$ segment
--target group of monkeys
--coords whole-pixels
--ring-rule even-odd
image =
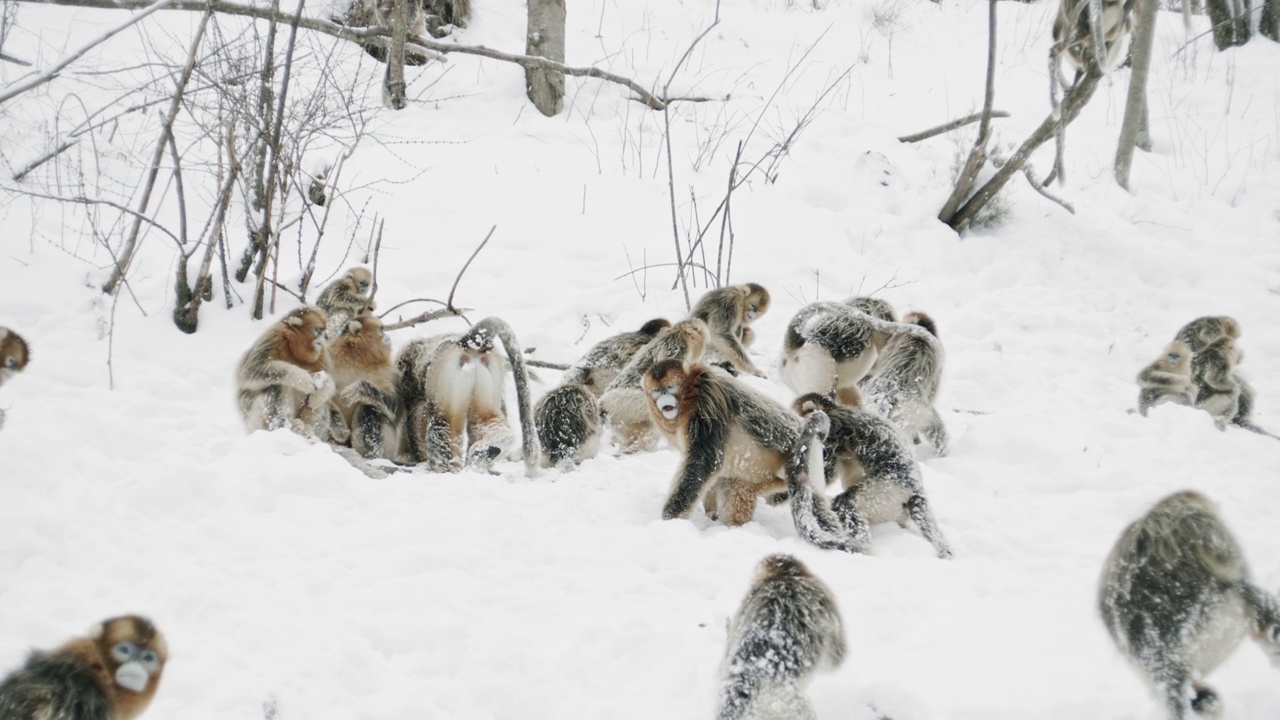
[[[1280,666],[1280,601],[1252,582],[1243,552],[1209,499],[1195,491],[1182,491],[1165,498],[1124,530],[1105,562],[1099,585],[1098,609],[1107,630],[1121,652],[1149,681],[1171,720],[1221,717],[1224,704],[1202,678],[1232,655],[1247,634],[1255,640],[1275,665]],[[847,646],[834,593],[793,556],[781,554],[766,557],[757,567],[753,583],[730,624],[726,652],[721,669],[717,720],[811,720],[816,716],[803,690],[815,673],[840,666]]]
[[[754,282],[710,290],[679,323],[660,318],[596,344],[566,370],[560,384],[532,406],[523,350],[508,324],[491,316],[464,332],[414,339],[395,355],[374,310],[369,271],[358,266],[324,289],[314,306],[299,307],[269,328],[243,357],[235,374],[239,407],[248,430],[287,428],[307,437],[345,446],[363,458],[442,471],[488,470],[515,446],[503,395],[508,371],[515,376],[525,466],[570,468],[598,453],[606,425],[625,454],[651,450],[664,437],[684,455],[662,510],[663,518],[687,517],[700,500],[708,516],[733,526],[751,521],[759,498],[788,503],[799,536],[820,548],[868,553],[871,523],[913,521],[941,559],[953,556],[926,499],[913,444],[927,444],[937,456],[947,453],[947,430],[935,406],[945,356],[933,320],[919,312],[899,317],[886,301],[865,297],[805,305],[787,324],[779,367],[782,382],[798,396],[789,408],[740,380],[742,375],[764,376],[746,351],[756,338],[750,326],[771,306],[768,290]],[[1241,550],[1206,497],[1183,491],[1164,500],[1125,531],[1105,564],[1098,601],[1103,620],[1121,651],[1150,678],[1173,718],[1215,717],[1222,704],[1201,680],[1249,634],[1280,664],[1280,603],[1250,582]],[[835,595],[795,557],[774,554],[761,561],[751,588],[730,625],[717,718],[813,718],[803,687],[815,671],[840,665],[846,647]],[[162,636],[146,618],[127,616],[109,620],[57,650],[35,653],[0,685],[0,719],[132,720],[153,696],[168,652]],[[1220,427],[1233,423],[1262,433],[1251,421],[1253,391],[1237,372],[1239,324],[1229,317],[1201,317],[1181,328],[1162,356],[1139,374],[1139,411],[1169,401],[1208,410]],[[0,327],[0,384],[27,366],[30,350],[17,334]],[[844,489],[831,499],[825,486],[836,479]]]
[[[1255,392],[1236,369],[1243,358],[1243,352],[1235,345],[1241,333],[1239,322],[1228,316],[1204,316],[1196,319],[1183,326],[1157,359],[1140,371],[1137,377],[1139,388],[1138,411],[1145,417],[1151,407],[1166,403],[1171,403],[1196,407],[1209,413],[1220,430],[1232,423],[1256,433],[1272,435],[1252,422]]]
[[[734,526],[751,521],[760,496],[778,504],[791,496],[793,516],[801,536],[821,547],[864,553],[870,548],[869,524],[913,520],[941,558],[952,555],[926,500],[911,441],[926,442],[939,454],[946,453],[947,433],[935,406],[944,357],[932,320],[918,312],[900,320],[884,300],[863,298],[806,305],[788,325],[781,364],[783,382],[799,395],[790,408],[751,387],[740,375],[764,376],[746,350],[756,339],[750,325],[770,308],[769,291],[754,282],[707,291],[680,322],[657,319],[597,343],[566,370],[561,383],[532,405],[524,353],[509,325],[495,317],[483,319],[466,331],[412,340],[395,355],[372,308],[369,271],[357,266],[323,290],[314,307],[298,307],[266,331],[240,361],[236,375],[239,406],[248,430],[288,427],[301,434],[343,446],[386,467],[420,465],[433,472],[488,471],[515,446],[503,395],[508,370],[514,375],[521,427],[521,457],[530,471],[551,466],[570,468],[598,453],[606,425],[624,454],[652,450],[663,437],[684,454],[661,514],[665,518],[688,517],[700,500],[709,517]],[[829,502],[824,485],[838,478],[845,490]],[[814,443],[802,443],[804,423],[815,416]],[[809,446],[816,452],[816,466],[810,471]]]

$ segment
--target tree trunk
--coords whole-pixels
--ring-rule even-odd
[[[565,34],[566,12],[565,0],[528,0],[527,55],[538,56],[563,64],[565,60]],[[565,88],[564,73],[556,70],[525,66],[527,95],[540,112],[549,117],[556,115],[563,107]]]
[[[1248,22],[1247,15],[1244,19],[1245,36],[1241,37],[1239,33],[1240,26],[1235,10],[1235,3],[1231,0],[1206,0],[1205,7],[1213,27],[1213,34],[1215,45],[1220,51],[1231,47],[1244,44],[1247,40]]]
[[[1115,176],[1118,183],[1128,191],[1130,172],[1135,146],[1146,145],[1145,149],[1149,149],[1149,138],[1143,137],[1146,133],[1146,90],[1153,44],[1155,22],[1158,8],[1157,0],[1137,0],[1137,16],[1132,38],[1131,53],[1132,66],[1125,112],[1120,134],[1115,163]]]
[[[384,101],[395,110],[403,109],[407,104],[405,95],[406,89],[405,74],[405,47],[410,13],[406,7],[408,0],[392,0],[390,18],[392,30],[392,39],[386,62],[386,74],[384,78]]]
[[[1260,34],[1276,42],[1280,42],[1280,0],[1262,0],[1263,6],[1261,12],[1259,31]]]

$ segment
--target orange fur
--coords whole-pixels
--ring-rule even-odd
[[[317,349],[314,344],[316,337],[315,332],[317,328],[323,330],[326,322],[323,313],[313,307],[305,306],[291,311],[270,331],[278,334],[269,359],[288,362],[298,366],[309,372],[314,372],[326,369],[326,359],[323,347]]]

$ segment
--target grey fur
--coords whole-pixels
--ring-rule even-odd
[[[605,339],[594,345],[567,370],[562,382],[579,382],[598,399],[619,375],[635,355],[671,324],[659,318],[646,323],[639,331],[623,333]]]
[[[888,321],[875,317],[844,303],[820,302],[802,307],[787,325],[780,365],[782,382],[799,395],[811,392],[825,393],[840,388],[854,388],[871,370],[879,353],[894,339],[906,335],[929,341],[932,337],[928,330],[918,325]]]
[[[1221,706],[1215,692],[1200,681],[1234,651],[1247,632],[1259,642],[1275,664],[1280,663],[1280,607],[1274,597],[1251,583],[1243,553],[1211,502],[1201,494],[1185,490],[1164,499],[1124,531],[1106,561],[1100,582],[1098,605],[1103,622],[1118,648],[1147,678],[1172,719],[1216,717]]]
[[[1235,319],[1228,316],[1202,316],[1188,323],[1179,329],[1175,335],[1175,340],[1186,344],[1192,353],[1198,353],[1211,344],[1223,337],[1237,338],[1240,334],[1239,324]]]
[[[1161,356],[1138,373],[1137,380],[1140,388],[1138,408],[1141,415],[1146,416],[1150,407],[1169,402],[1181,405],[1193,405],[1197,391],[1191,379],[1191,351],[1185,342],[1176,340],[1167,346]]]
[[[343,275],[325,287],[317,298],[315,304],[325,315],[327,320],[325,336],[331,338],[338,336],[349,321],[355,318],[362,312],[373,310],[377,305],[368,297],[372,281],[372,274],[368,269],[361,267],[354,267],[345,271]]]
[[[1196,392],[1194,404],[1211,415],[1219,429],[1223,429],[1238,415],[1241,390],[1241,386],[1234,371],[1236,363],[1240,361],[1240,355],[1230,337],[1222,337],[1195,354],[1190,363],[1191,376]],[[1251,407],[1251,398],[1246,402]]]
[[[598,401],[588,386],[581,383],[567,383],[553,389],[541,398],[535,407],[535,424],[543,455],[542,461],[544,466],[571,467],[597,454],[603,427]]]
[[[871,316],[885,321],[898,322],[898,317],[892,305],[883,299],[866,296],[860,296],[846,299],[844,303],[859,311]]]
[[[948,434],[941,417],[934,406],[940,386],[945,356],[941,342],[936,338],[936,329],[931,318],[921,313],[909,313],[904,321],[929,330],[923,334],[898,333],[889,340],[879,354],[867,378],[863,380],[861,388],[869,406],[913,439],[927,441],[939,456],[947,454]]]
[[[951,558],[953,553],[938,525],[925,496],[920,468],[909,445],[899,432],[884,419],[869,411],[837,404],[819,395],[811,394],[797,399],[796,405],[802,414],[811,415],[820,411],[828,415],[830,430],[825,442],[826,475],[839,478],[846,489],[832,502],[832,507],[856,544],[865,549],[870,547],[869,525],[894,520],[904,527],[908,519],[913,520],[940,559]]]
[[[1086,62],[1086,53],[1093,57],[1093,35],[1090,26],[1090,0],[1060,0],[1057,14],[1052,27],[1052,37],[1055,44],[1063,43],[1067,58],[1077,70],[1082,70]],[[1101,29],[1103,37],[1106,66],[1099,69],[1105,72],[1115,65],[1124,37],[1130,32],[1130,17],[1134,0],[1101,0]],[[1058,69],[1060,82],[1067,86]]]
[[[7,720],[115,720],[112,704],[88,664],[65,654],[33,652],[22,667],[10,674],[0,685],[0,718]]]
[[[709,330],[711,341],[707,349],[707,362],[737,371],[745,372],[761,377],[765,377],[751,359],[746,347],[754,342],[754,332],[747,326],[760,315],[768,311],[770,296],[764,287],[755,282],[712,289],[702,295],[690,311],[690,317],[703,320]],[[760,295],[760,304],[747,306],[754,295]]]
[[[846,650],[843,626],[835,598],[830,589],[793,556],[780,554],[765,557],[757,567],[755,580],[730,624],[726,655],[721,668],[722,683],[716,720],[736,720],[749,717],[758,720],[808,720],[816,717],[804,691],[814,672],[836,668],[842,663]]]
[[[823,445],[828,436],[830,424],[828,416],[820,409],[809,414],[801,430],[800,437],[788,466],[787,478],[793,521],[799,534],[806,542],[823,549],[835,549],[857,554],[867,552],[866,545],[854,539],[840,519],[832,510],[825,494],[826,474],[823,469]]]

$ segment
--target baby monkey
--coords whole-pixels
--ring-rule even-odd
[[[30,356],[29,346],[21,336],[5,327],[0,326],[0,385],[2,385],[24,369],[28,364]]]
[[[1183,341],[1176,340],[1165,347],[1162,355],[1138,373],[1137,379],[1140,389],[1138,408],[1141,415],[1146,416],[1149,409],[1158,405],[1170,402],[1181,405],[1190,405],[1195,401],[1196,390],[1191,378],[1191,361],[1192,353],[1189,346]]]
[[[0,683],[0,718],[7,720],[132,720],[142,714],[154,696],[167,658],[167,646],[161,634],[147,618],[130,615],[109,619],[95,626],[86,636],[74,639],[55,650],[33,652],[24,664]]]

